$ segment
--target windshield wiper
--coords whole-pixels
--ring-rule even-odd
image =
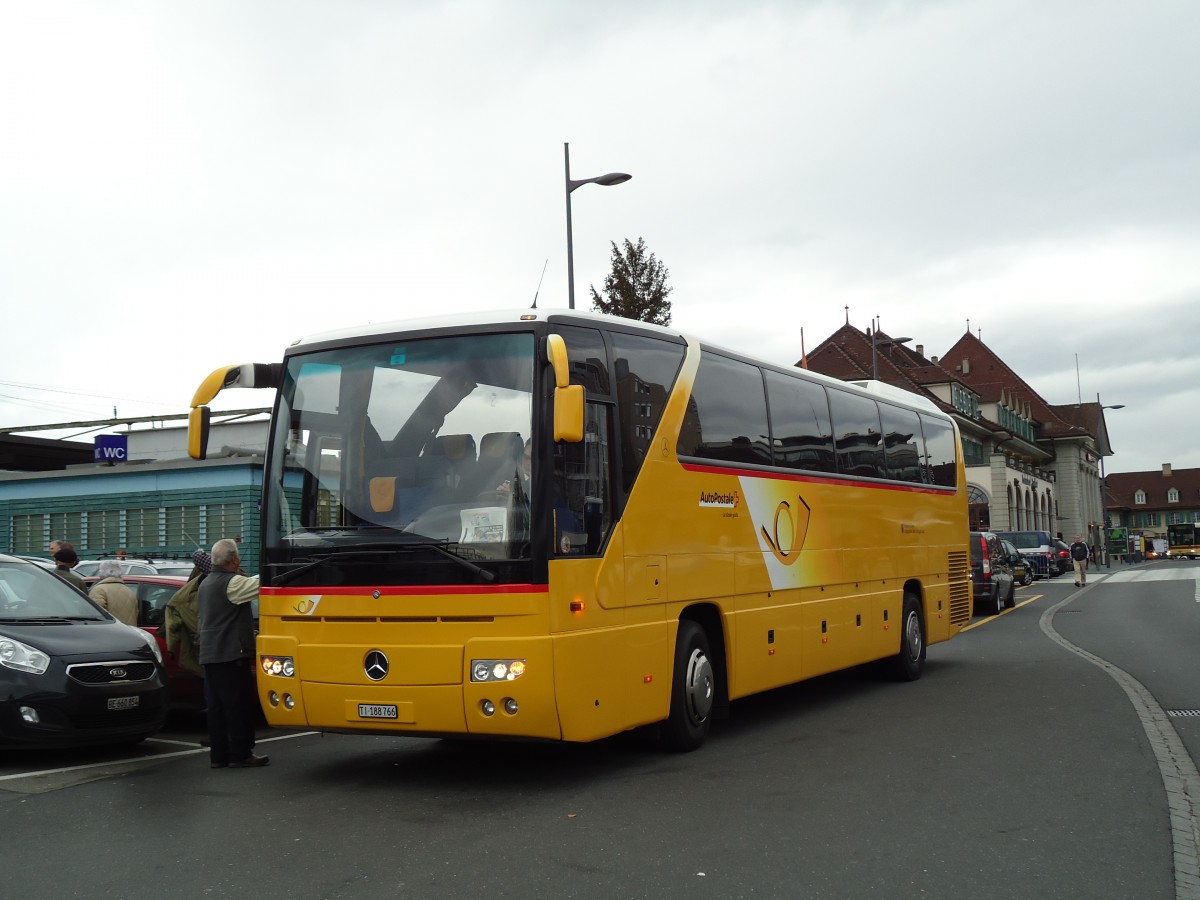
[[[350,550],[331,553],[312,559],[271,579],[274,586],[285,585],[304,573],[333,561],[357,557],[386,555],[399,551],[425,549],[434,551],[458,564],[482,580],[489,583],[495,581],[496,575],[448,549],[445,542],[423,541],[413,541],[365,550]]]
[[[452,560],[473,573],[487,582],[495,581],[495,574],[484,569],[472,562],[448,549],[445,545],[433,542],[417,544],[411,546],[431,549]]]
[[[335,559],[345,559],[353,557],[378,554],[380,551],[375,550],[369,551],[345,551],[338,553],[332,553],[317,557],[290,570],[272,578],[272,585],[277,586],[285,585],[301,574],[323,565]]]

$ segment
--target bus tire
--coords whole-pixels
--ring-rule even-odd
[[[679,624],[675,646],[674,665],[669,716],[661,728],[662,743],[669,749],[679,752],[688,752],[696,749],[702,745],[709,731],[716,692],[715,678],[707,636],[698,623],[682,619]]]
[[[907,591],[904,596],[902,620],[901,643],[899,651],[893,659],[893,676],[899,681],[916,681],[921,675],[926,658],[925,630],[919,598]]]

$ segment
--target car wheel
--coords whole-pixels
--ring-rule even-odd
[[[708,639],[703,629],[695,621],[680,621],[676,641],[670,711],[661,731],[663,744],[670,749],[682,752],[694,750],[703,744],[709,730],[716,691],[715,676],[710,657]]]
[[[1010,609],[1015,607],[1015,595],[1016,581],[1015,577],[1010,583],[1005,599],[1004,607]]]
[[[1026,568],[1022,578],[1022,585],[1027,586],[1033,583],[1034,577],[1032,569]]]
[[[1003,611],[1005,604],[1005,599],[998,583],[995,585],[994,614],[998,615]]]
[[[913,681],[918,679],[922,673],[926,658],[925,631],[920,601],[915,594],[906,592],[904,596],[902,621],[901,644],[899,651],[892,660],[892,674],[898,681]]]

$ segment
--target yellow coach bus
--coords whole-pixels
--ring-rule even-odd
[[[733,699],[877,659],[905,681],[920,677],[928,645],[952,638],[970,617],[966,483],[956,425],[929,400],[877,383],[849,384],[798,369],[769,365],[665,328],[571,311],[523,311],[407,322],[323,334],[294,343],[279,363],[230,366],[211,373],[193,398],[189,453],[203,459],[211,398],[228,386],[277,389],[263,484],[258,690],[272,727],[433,736],[460,735],[589,741],[655,722],[669,747],[693,750]]]

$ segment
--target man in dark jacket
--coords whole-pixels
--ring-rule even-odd
[[[57,575],[70,583],[85,593],[88,589],[83,579],[71,570],[77,565],[79,560],[76,552],[69,544],[61,546],[54,554],[54,559],[56,564],[55,571]]]
[[[1086,574],[1090,551],[1089,547],[1082,540],[1078,533],[1070,547],[1070,554],[1073,561],[1075,576],[1075,586],[1079,587],[1086,584]]]
[[[242,768],[266,766],[270,757],[253,755],[257,700],[254,668],[255,640],[251,602],[258,597],[259,577],[239,575],[240,557],[235,541],[225,539],[215,542],[211,552],[211,571],[199,585],[199,661],[205,672],[205,690],[210,741],[210,768]]]

